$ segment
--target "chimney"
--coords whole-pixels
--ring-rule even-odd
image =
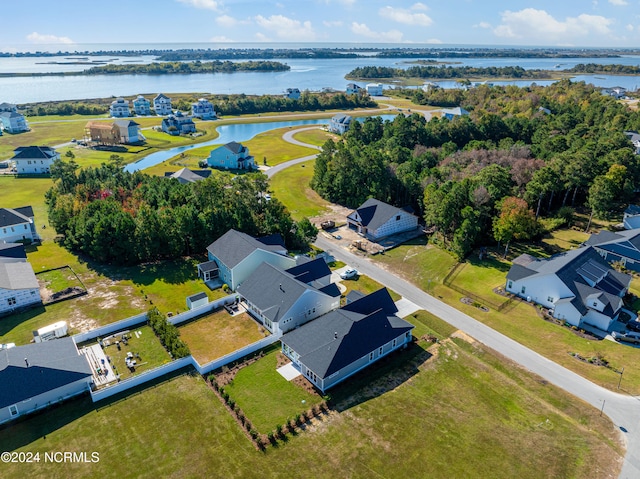
[[[27,368],[28,366],[29,368],[29,363],[27,358],[24,358],[24,360]]]

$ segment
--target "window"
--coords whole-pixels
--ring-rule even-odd
[[[396,217],[396,221],[399,221],[401,217],[402,216],[398,215]]]
[[[554,302],[554,298],[550,296],[547,298],[548,303],[549,302]]]
[[[27,226],[25,223],[24,228],[26,230],[27,230]]]
[[[369,357],[369,361],[372,361],[374,357],[374,352],[370,352]]]
[[[7,299],[8,305],[11,306],[16,304],[16,298],[14,297],[12,297]]]
[[[512,287],[512,282],[513,281],[509,280],[507,286],[508,289],[511,289]]]
[[[392,346],[393,347],[395,347],[397,343],[397,339],[393,339]]]
[[[13,405],[9,407],[10,413],[12,417],[18,415],[18,410],[16,405]]]
[[[593,307],[597,307],[598,305],[598,304],[595,300],[593,303]]]
[[[525,294],[526,290],[526,287],[524,286],[522,286],[521,290],[521,294]]]
[[[383,347],[380,347],[378,351],[378,354],[379,356],[382,355],[383,351]]]

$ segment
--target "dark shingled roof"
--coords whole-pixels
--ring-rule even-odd
[[[217,258],[229,268],[233,268],[253,252],[258,249],[274,252],[282,251],[282,246],[278,245],[267,245],[252,237],[244,233],[231,229],[207,247],[207,251]]]
[[[0,227],[5,227],[12,226],[20,224],[29,223],[31,218],[34,216],[33,211],[31,206],[22,207],[13,209],[9,208],[0,208]]]
[[[640,261],[640,229],[632,229],[615,233],[608,231],[602,231],[593,235],[584,243],[586,244],[622,257],[630,258],[635,261]]]
[[[241,144],[234,141],[232,141],[222,146],[224,147],[231,151],[232,153],[237,154],[242,152],[245,151],[245,147]]]
[[[0,408],[9,406],[88,377],[92,375],[92,371],[85,357],[79,354],[72,338],[67,337],[49,341],[21,346],[0,351],[0,383],[11,387],[0,387]],[[29,367],[25,361],[25,357],[28,361]]]
[[[334,283],[329,283],[329,284],[323,287],[319,288],[319,292],[320,291],[330,296],[335,298],[340,296],[341,294],[339,287]]]
[[[370,229],[375,230],[387,222],[388,220],[397,215],[404,212],[404,210],[393,206],[373,198],[367,200],[358,208],[346,217],[355,222],[355,212],[357,212],[361,218],[360,223]]]
[[[640,215],[640,205],[629,205],[625,211],[624,210],[624,214],[629,215]]]
[[[57,154],[54,148],[46,146],[29,146],[25,147],[19,147],[14,150],[15,156],[11,159],[50,159],[55,158]]]
[[[207,298],[207,294],[203,292],[199,292],[201,293],[198,293],[188,296],[187,299],[193,302],[206,298]]]
[[[386,296],[390,298],[385,289],[362,298],[344,307],[326,314],[284,335],[280,340],[300,355],[300,361],[318,376],[324,379],[415,327],[411,324],[392,314],[387,313],[383,307],[375,308],[381,305],[384,295],[380,291],[386,291]]]
[[[331,274],[331,271],[326,262],[321,257],[293,267],[286,270],[285,271],[300,281],[308,284]]]
[[[0,258],[5,258],[26,259],[27,257],[25,248],[23,244],[19,243],[0,243]]]

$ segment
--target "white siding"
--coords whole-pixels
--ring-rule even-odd
[[[42,302],[39,292],[39,289],[34,288],[32,289],[20,289],[14,290],[4,289],[0,289],[0,314],[10,312],[15,309]]]
[[[417,228],[418,222],[418,218],[414,215],[408,213],[404,211],[400,211],[397,215],[395,215],[389,220],[374,231],[370,230],[368,232],[373,238],[380,238],[401,232],[413,230]]]
[[[508,280],[506,290],[525,299],[529,298],[534,302],[548,308],[553,308],[555,302],[559,299],[573,297],[573,292],[554,274],[542,276],[538,275],[528,278],[524,278],[518,281]],[[522,293],[522,287],[526,289]]]
[[[572,325],[576,327],[580,325],[581,317],[580,313],[569,301],[556,305],[553,316],[558,319],[563,320]]]
[[[312,290],[306,290],[291,308],[286,313],[282,315],[277,328],[284,333],[312,320],[339,307],[339,297],[334,298],[320,292]]]
[[[612,323],[613,319],[599,312],[590,309],[587,313],[583,318],[583,322],[590,325],[594,326],[606,332]]]
[[[266,250],[256,249],[241,262],[233,268],[231,281],[225,282],[234,290],[244,281],[250,276],[261,263],[265,262],[284,270],[295,266],[296,262],[294,258],[277,254]]]

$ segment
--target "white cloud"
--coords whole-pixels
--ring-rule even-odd
[[[349,7],[354,5],[355,4],[357,0],[323,0],[323,3],[328,4],[335,3],[342,4]]]
[[[260,32],[256,32],[254,35],[256,41],[261,42],[270,42],[273,40]]]
[[[222,5],[222,3],[218,1],[214,0],[176,0],[179,2],[199,9],[203,9],[215,11],[219,11]]]
[[[425,42],[428,44],[440,44],[444,43],[439,39],[433,38],[431,39],[429,39]]]
[[[623,6],[628,5],[628,2],[625,0],[608,0],[609,3],[616,6]]]
[[[230,16],[226,15],[222,15],[218,17],[215,20],[217,24],[223,27],[233,27],[237,25],[239,23],[238,20]]]
[[[351,31],[356,34],[369,38],[386,42],[393,42],[391,43],[401,42],[403,34],[397,30],[392,30],[385,32],[376,32],[372,30],[364,23],[360,24],[354,21],[351,25]]]
[[[259,15],[255,17],[256,23],[263,28],[274,33],[279,39],[294,40],[300,40],[311,41],[316,38],[316,34],[312,26],[310,21],[301,22],[281,15],[273,15],[266,17]]]
[[[627,23],[626,28],[629,31],[633,31],[635,29],[634,25],[630,24],[628,24]]]
[[[424,11],[428,10],[428,7],[422,3],[418,2],[411,6],[411,10],[420,10]]]
[[[29,42],[37,44],[71,44],[75,43],[70,38],[62,36],[58,36],[45,34],[40,34],[36,32],[33,32],[26,37]]]
[[[481,28],[488,29],[492,28],[491,24],[483,21],[483,22],[478,23],[473,25],[473,28]]]
[[[323,21],[323,25],[327,27],[339,27],[343,26],[344,23],[341,21]]]
[[[501,14],[502,24],[495,28],[494,32],[497,36],[545,43],[562,41],[563,42],[591,36],[595,34],[604,35],[611,33],[609,26],[614,22],[610,19],[596,15],[582,14],[576,17],[568,17],[563,21],[559,21],[545,11],[531,8],[527,8],[516,12],[506,11]]]
[[[413,13],[409,10],[401,8],[395,8],[387,5],[379,10],[379,15],[383,17],[402,24],[424,26],[430,26],[434,21],[427,15],[423,13]]]
[[[219,43],[229,43],[234,41],[225,36],[214,36],[209,40],[210,42]]]

